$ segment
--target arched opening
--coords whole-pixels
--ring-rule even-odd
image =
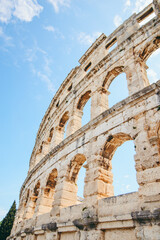
[[[134,161],[134,157],[133,157],[135,153],[134,150],[134,144],[131,137],[129,135],[122,133],[118,133],[120,134],[113,135],[109,135],[106,143],[104,147],[103,153],[104,163],[103,163],[106,170],[112,172],[113,174],[113,179],[109,182],[112,182],[114,187],[114,195],[116,195],[123,194],[128,192],[137,191],[138,187],[138,185],[136,179],[136,173],[134,165],[135,165]]]
[[[84,164],[86,160],[85,156],[82,154],[77,154],[74,158],[70,163],[68,170],[68,179],[71,184],[72,184],[75,194],[75,204],[78,204],[82,202],[83,198],[84,181],[85,173],[85,166]]]
[[[40,190],[40,182],[38,181],[34,188],[33,193],[30,200],[30,205],[29,203],[28,209],[26,215],[26,217],[27,219],[32,218],[35,211],[36,205],[38,198]]]
[[[43,155],[42,148],[43,150],[43,143],[42,143],[37,151],[35,155],[35,165],[42,159]]]
[[[109,108],[116,104],[117,103],[121,101],[129,96],[128,91],[128,89],[126,77],[125,73],[122,73],[116,77],[112,82],[110,85],[108,90],[110,93],[108,97],[108,100]]]
[[[68,136],[67,129],[67,125],[69,118],[69,112],[68,111],[64,113],[59,123],[59,132],[61,139],[62,140]]]
[[[52,139],[53,135],[54,128],[52,127],[49,133],[48,142],[50,143]]]
[[[113,181],[114,191],[114,195],[118,195],[123,194],[130,192],[134,192],[138,190],[138,184],[136,180],[136,174],[134,158],[135,152],[134,144],[132,140],[131,140],[124,143],[120,146],[117,149],[112,159],[112,165]]]
[[[27,194],[24,200],[24,206],[25,208],[27,204],[29,199],[30,191],[28,188]]]
[[[44,209],[46,210],[42,212],[45,213],[50,212],[52,208],[52,204],[54,200],[55,187],[57,182],[57,175],[58,177],[57,169],[53,169],[51,173],[50,173],[46,183],[45,189],[44,187],[43,197],[40,204],[46,207],[42,209]]]
[[[89,122],[90,121],[91,111],[91,92],[90,90],[88,91],[84,94],[81,97],[78,102],[77,107],[77,108],[81,114],[80,113],[81,117],[80,119],[81,123],[80,125],[83,126]]]
[[[140,57],[145,64],[146,66],[147,71],[146,74],[148,77],[150,84],[157,81],[159,78],[160,69],[159,65],[160,53],[159,47],[160,49],[160,36],[158,36],[154,38],[149,44],[147,43],[145,47],[141,53],[140,52]]]
[[[151,84],[159,80],[160,80],[160,63],[159,65],[160,59],[160,48],[158,49],[152,53],[150,57],[147,59],[146,63],[148,68],[147,70],[147,74],[150,84]]]
[[[127,84],[126,75],[124,72],[124,67],[122,66],[115,68],[108,73],[104,81],[102,86],[109,91],[108,92],[110,93],[108,97],[108,103],[105,103],[109,105],[109,108],[113,106],[115,104],[126,98],[129,94],[128,93],[128,88]]]

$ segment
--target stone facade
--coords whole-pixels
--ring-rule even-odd
[[[119,27],[108,37],[103,34],[99,37],[79,60],[80,65],[73,69],[61,85],[54,97],[40,125],[35,144],[31,157],[28,175],[20,191],[20,202],[11,234],[8,239],[27,240],[112,240],[118,239],[129,240],[160,240],[160,81],[150,85],[148,80],[146,71],[147,67],[146,62],[150,56],[160,45],[160,0],[155,0],[140,13],[134,14]],[[136,153],[134,157],[137,176],[137,182],[139,186],[138,192],[118,196],[114,196],[112,166],[112,158],[116,149],[125,142],[133,139],[135,145]],[[108,104],[108,89],[112,81],[121,73],[125,73],[128,86],[129,97],[110,108]],[[80,169],[85,162],[86,171],[84,193],[84,200],[80,201],[77,197],[77,177]],[[81,128],[81,121],[84,107],[89,98],[91,98],[91,121]],[[154,12],[156,16],[142,26],[140,24],[146,17]],[[109,48],[116,43],[118,45],[109,53]],[[65,140],[64,138],[65,125],[68,121]]]

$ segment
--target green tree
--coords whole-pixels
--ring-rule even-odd
[[[0,240],[6,240],[6,239],[10,234],[13,224],[15,216],[16,210],[16,202],[14,201],[9,211],[5,217],[2,221],[0,225]]]

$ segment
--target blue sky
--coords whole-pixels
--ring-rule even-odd
[[[1,126],[0,163],[0,219],[2,219],[15,199],[18,203],[18,197],[20,188],[27,174],[30,156],[32,151],[39,126],[43,116],[52,98],[60,85],[72,68],[78,65],[79,59],[98,36],[103,32],[108,36],[117,27],[134,12],[138,12],[146,5],[152,1],[148,0],[115,0],[111,1],[101,0],[32,0],[0,0],[0,61],[1,91],[0,95],[1,109],[0,128]],[[127,90],[122,76],[118,83],[111,88],[110,106],[127,96]],[[150,67],[147,73],[151,83],[157,80],[160,72],[159,60],[159,50],[148,60]],[[126,173],[123,173],[124,180],[121,184],[120,190],[116,190],[116,194],[131,191],[137,188],[136,183],[132,183],[132,179],[128,169],[126,169]],[[134,148],[132,143],[131,150],[125,153],[127,161],[130,156],[134,154]],[[123,87],[124,96],[117,94],[113,88]],[[114,173],[121,178],[115,180],[115,185],[123,178],[119,173]],[[123,148],[120,155],[124,158]],[[115,99],[115,95],[121,98]],[[117,87],[121,81],[123,82]]]

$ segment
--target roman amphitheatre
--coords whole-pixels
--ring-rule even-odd
[[[34,148],[31,156],[28,174],[20,190],[20,202],[11,234],[7,239],[28,240],[129,240],[160,240],[160,81],[150,84],[147,75],[147,68],[146,61],[160,46],[160,0],[155,0],[138,14],[134,14],[108,36],[102,34],[90,47],[79,60],[79,65],[73,68],[61,85],[51,102],[43,118],[38,131]],[[114,197],[112,165],[112,159],[116,149],[125,142],[134,140],[136,154],[134,156],[138,191]],[[121,73],[125,73],[129,93],[129,97],[119,102],[109,109],[108,103],[109,87],[113,80]],[[77,180],[78,174],[83,164],[86,170],[84,190],[84,199],[80,201],[77,195]],[[81,125],[83,109],[89,99],[91,99],[91,120],[85,126]],[[64,140],[64,132],[67,122],[66,138]],[[154,12],[154,18],[147,20]],[[143,21],[146,21],[142,26]]]

